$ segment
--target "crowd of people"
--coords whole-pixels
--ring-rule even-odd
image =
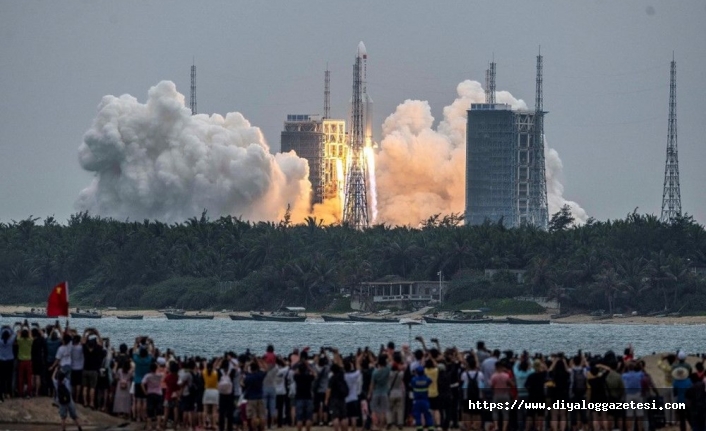
[[[569,356],[559,352],[549,355],[487,349],[483,341],[465,351],[453,346],[442,347],[439,340],[416,337],[417,346],[380,345],[379,349],[362,348],[347,354],[330,345],[315,350],[307,347],[280,355],[271,344],[263,354],[226,352],[218,358],[184,357],[169,349],[161,351],[148,336],[138,336],[128,345],[124,343],[115,347],[93,327],[80,331],[57,323],[44,327],[26,322],[0,328],[0,403],[7,397],[52,396],[65,426],[68,416],[80,427],[74,403],[144,423],[146,429],[206,429],[255,431],[290,426],[309,430],[314,425],[333,427],[335,431],[384,430],[414,426],[418,429],[508,431],[615,431],[649,431],[677,422],[682,430],[706,431],[706,391],[703,359],[692,368],[683,352],[665,355],[659,363],[668,387],[659,388],[629,346],[622,355],[609,351],[601,355],[578,352]],[[596,403],[637,402],[680,402],[688,407],[684,410],[611,409],[607,411],[583,409],[501,409],[469,408],[469,400],[511,404],[517,399],[527,403],[584,402]]]

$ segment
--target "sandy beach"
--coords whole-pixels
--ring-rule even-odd
[[[490,316],[496,320],[504,320],[506,316],[530,320],[549,320],[556,324],[615,324],[638,325],[706,325],[706,316],[661,317],[647,316],[618,316],[600,320],[596,320],[590,314],[577,314],[557,319],[551,319],[550,314],[534,314],[530,315],[496,315]],[[151,309],[133,310],[107,309],[98,309],[104,317],[141,315],[147,318],[163,318],[164,314],[160,311]],[[192,315],[201,314],[212,315],[216,318],[228,319],[230,315],[249,316],[249,312],[235,311],[206,311],[200,312],[188,311],[187,314]],[[43,306],[28,306],[0,305],[0,316],[7,313],[28,312],[33,308],[43,313]],[[307,312],[307,316],[313,319],[320,319],[322,314],[345,317],[346,314]],[[409,313],[395,316],[401,318],[419,319],[423,315],[423,311]],[[70,311],[76,312],[73,306]]]

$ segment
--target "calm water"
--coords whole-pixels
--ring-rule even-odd
[[[114,347],[123,341],[131,346],[136,336],[149,335],[160,349],[172,348],[180,354],[219,355],[228,350],[241,352],[248,348],[255,352],[263,352],[268,343],[274,344],[278,352],[287,352],[296,347],[310,346],[317,351],[320,346],[335,346],[345,353],[367,346],[376,351],[382,343],[393,341],[397,344],[409,343],[411,337],[421,335],[427,340],[433,337],[439,338],[442,347],[452,345],[465,349],[474,347],[477,340],[483,340],[489,348],[511,349],[518,351],[526,349],[532,352],[562,352],[572,353],[580,349],[590,352],[604,352],[609,349],[622,351],[631,341],[638,355],[681,349],[691,353],[706,352],[706,325],[651,325],[563,324],[537,325],[478,324],[469,325],[429,324],[413,326],[410,331],[407,325],[399,324],[306,322],[294,323],[235,321],[228,319],[200,320],[168,320],[164,318],[146,319],[142,321],[119,320],[115,318],[98,319],[71,319],[71,325],[81,329],[91,326],[97,328],[103,336],[109,336]],[[1,324],[12,324],[16,319],[0,318]],[[54,319],[47,319],[39,324],[51,323]]]

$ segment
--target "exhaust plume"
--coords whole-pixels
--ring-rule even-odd
[[[458,96],[452,104],[443,109],[443,120],[433,129],[434,120],[428,101],[406,100],[385,121],[382,127],[383,137],[377,157],[378,219],[380,223],[417,226],[420,222],[435,214],[463,213],[465,205],[465,150],[467,110],[471,103],[485,103],[485,93],[479,82],[467,80],[457,86]],[[564,200],[563,187],[559,181],[562,165],[557,152],[545,147],[549,211],[552,215],[565,203],[569,204],[578,222],[586,221],[586,213],[577,203]],[[508,103],[515,109],[528,109],[524,100],[514,98],[508,91],[500,91],[496,93],[497,103]]]
[[[289,204],[293,220],[301,220],[307,215],[310,190],[307,161],[291,153],[272,155],[260,129],[251,125],[240,113],[229,113],[224,117],[220,115],[192,115],[184,103],[184,97],[171,81],[163,81],[149,90],[147,102],[143,104],[130,95],[103,97],[98,109],[98,114],[79,148],[79,162],[83,169],[95,173],[95,179],[80,194],[75,206],[77,210],[120,219],[157,219],[170,222],[181,221],[200,215],[205,208],[213,217],[228,214],[254,221],[281,219]]]

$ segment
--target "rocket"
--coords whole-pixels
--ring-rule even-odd
[[[357,48],[356,59],[360,59],[360,63],[362,68],[361,74],[362,84],[362,94],[361,94],[363,110],[363,121],[364,123],[362,128],[364,135],[364,143],[365,147],[374,147],[373,130],[373,102],[367,91],[367,51],[364,43],[360,41]]]

